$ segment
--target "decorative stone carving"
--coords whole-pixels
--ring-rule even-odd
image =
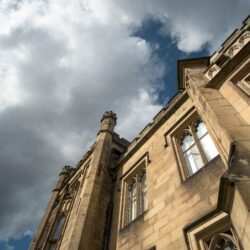
[[[243,45],[246,45],[250,40],[250,31],[245,31],[239,39],[239,43]]]
[[[210,80],[217,74],[218,74],[221,69],[217,64],[215,64],[211,67],[210,68],[205,74],[206,77]]]
[[[189,89],[190,87],[189,81],[189,77],[186,73],[185,78],[185,83],[186,89]]]
[[[116,113],[115,113],[112,111],[106,111],[103,115],[102,120],[106,118],[112,118],[116,121],[117,118]]]
[[[231,58],[232,58],[241,50],[242,46],[242,44],[241,44],[237,42],[235,43],[227,50],[226,55],[227,55]]]

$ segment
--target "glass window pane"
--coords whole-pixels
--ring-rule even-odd
[[[131,206],[132,204],[131,211],[131,221],[133,221],[136,217],[136,198],[133,198],[132,202]]]
[[[146,172],[144,171],[140,177],[140,207],[141,205],[140,211],[141,213],[145,211],[147,207],[147,195],[146,178]]]
[[[196,133],[198,137],[199,138],[203,136],[203,135],[207,133],[207,130],[205,124],[202,122],[200,122],[197,127],[196,129]]]
[[[60,221],[58,223],[52,239],[54,240],[58,240],[59,239],[64,225],[65,219],[65,217],[61,217]]]
[[[51,242],[49,245],[49,250],[55,250],[56,248],[56,242]]]
[[[188,134],[186,135],[182,138],[181,145],[183,151],[184,151],[190,147],[190,146],[194,144],[194,140],[192,135]]]
[[[131,185],[130,190],[130,205],[129,212],[130,210],[129,220],[132,221],[136,218],[136,210],[137,206],[136,193],[136,184],[135,182]]]
[[[142,212],[144,212],[147,208],[148,205],[147,200],[147,191],[145,190],[142,194]]]
[[[203,137],[200,141],[200,142],[202,146],[208,161],[212,160],[214,157],[218,155],[218,152],[209,134],[207,134],[207,135]]]
[[[194,146],[189,149],[189,150],[184,153],[184,155],[188,168],[190,175],[194,174],[198,170],[204,165],[201,157],[197,147],[195,144]]]

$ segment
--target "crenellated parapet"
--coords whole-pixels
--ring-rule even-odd
[[[206,77],[210,80],[214,78],[235,56],[249,43],[250,39],[250,17],[249,17],[244,21],[243,25],[244,24],[240,29],[236,29],[228,39],[222,44],[222,48],[220,51],[216,52],[211,56],[210,60],[210,64],[207,69],[204,73]]]
[[[116,125],[117,116],[116,115],[113,111],[106,111],[103,115],[103,116],[101,120],[101,128],[99,132],[99,133],[102,132],[109,132],[113,133],[115,125]]]

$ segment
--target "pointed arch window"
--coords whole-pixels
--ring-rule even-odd
[[[145,212],[147,208],[147,187],[146,170],[144,167],[143,169],[137,172],[126,182],[127,190],[127,194],[125,204],[126,204],[125,215],[125,225],[126,225],[133,221],[139,216]]]
[[[232,234],[226,233],[218,233],[220,234],[215,234],[211,240],[207,245],[206,243],[206,248],[209,250],[240,250],[239,244],[238,243],[235,239]]]
[[[206,164],[218,155],[218,152],[211,138],[203,121],[198,117],[189,124],[179,137],[179,143],[181,154],[181,158],[183,162],[186,167],[185,170],[186,176],[190,176],[194,174]]]
[[[233,228],[230,218],[228,214],[224,212],[220,212],[217,214],[212,216],[208,219],[204,220],[197,224],[197,221],[190,225],[185,228],[184,227],[184,231],[188,240],[190,249],[214,250],[242,250],[240,242],[236,232]]]

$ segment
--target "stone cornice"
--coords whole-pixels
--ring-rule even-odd
[[[218,72],[206,85],[205,87],[208,87],[219,88],[232,72],[236,70],[235,69],[240,67],[249,57],[250,53],[250,43],[248,43],[244,48],[237,53],[233,59],[229,60],[223,68],[223,70]]]

